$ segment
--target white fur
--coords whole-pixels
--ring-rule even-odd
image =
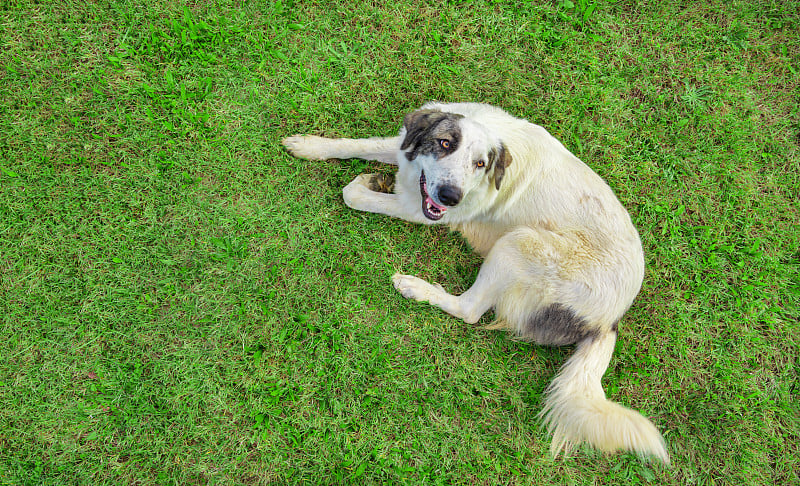
[[[670,462],[664,442],[654,425],[638,413],[606,400],[600,381],[608,366],[616,338],[615,326],[639,291],[645,270],[641,242],[629,216],[606,183],[543,128],[514,117],[494,106],[472,103],[428,103],[423,108],[464,115],[456,121],[462,141],[452,153],[439,157],[421,154],[409,161],[401,147],[409,130],[404,126],[397,137],[378,139],[329,139],[312,136],[290,136],[282,142],[293,155],[313,159],[361,157],[398,165],[394,194],[378,193],[369,188],[370,175],[360,175],[343,189],[344,202],[354,209],[378,213],[424,224],[442,223],[460,232],[485,259],[474,285],[460,296],[450,295],[442,287],[408,275],[394,274],[393,285],[404,297],[426,301],[467,322],[475,323],[490,309],[495,308],[495,328],[505,328],[524,335],[536,313],[556,304],[567,307],[593,334],[583,339],[548,389],[542,417],[553,437],[551,451],[555,455],[584,442],[604,451],[624,449]],[[437,190],[444,185],[457,186],[464,196],[435,222],[427,218],[421,209],[420,176],[424,170],[429,195],[438,205]],[[498,174],[475,163],[502,147],[512,156],[498,189],[493,179]]]
[[[572,447],[585,441],[600,450],[610,452],[620,449],[633,451],[642,456],[649,454],[668,465],[670,461],[663,438],[653,424],[639,413],[608,400],[601,386],[601,378],[609,363],[616,338],[615,333],[608,333],[597,341],[580,343],[549,386],[546,393],[545,406],[540,414],[553,438],[550,449],[554,456],[563,450],[567,454]]]

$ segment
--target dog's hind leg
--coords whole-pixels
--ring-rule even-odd
[[[283,139],[282,143],[291,154],[297,157],[313,160],[360,158],[366,160],[373,160],[397,166],[397,155],[401,142],[401,137],[379,138],[379,137],[360,139],[338,138],[328,138],[311,135],[294,135]]]
[[[498,237],[488,252],[473,285],[460,296],[451,295],[441,288],[416,277],[396,274],[393,278],[394,287],[405,297],[428,302],[441,308],[445,311],[470,323],[475,323],[488,309],[495,308],[498,320],[496,328],[506,327],[525,338],[530,338],[525,327],[531,315],[543,310],[548,315],[557,314],[560,308],[552,305],[564,302],[582,309],[586,307],[578,295],[572,296],[563,295],[565,289],[584,286],[565,284],[562,277],[567,263],[564,256],[574,252],[564,238],[546,230],[522,227]],[[472,241],[476,241],[474,227],[464,234]],[[559,339],[548,335],[542,344],[553,344]]]
[[[518,285],[520,280],[515,274],[520,268],[521,255],[517,249],[519,237],[513,232],[499,238],[488,254],[473,285],[465,292],[458,296],[450,294],[437,284],[433,284],[414,276],[398,274],[393,275],[393,285],[404,297],[427,302],[468,323],[474,324],[489,310],[496,305],[500,297],[512,287]]]
[[[395,287],[405,298],[412,298],[418,301],[427,302],[440,308],[449,314],[471,324],[476,323],[484,313],[488,311],[493,305],[492,297],[487,293],[491,288],[491,283],[486,279],[481,280],[480,275],[472,287],[461,295],[457,296],[448,293],[439,284],[432,284],[417,277],[397,273],[392,278]]]

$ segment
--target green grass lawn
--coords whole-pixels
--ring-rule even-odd
[[[0,1],[0,484],[675,484],[800,484],[800,325],[798,321],[800,238],[800,1],[655,2],[519,1],[272,2],[223,0],[211,2],[55,1]],[[341,188],[358,173],[391,169],[360,160],[312,162],[292,158],[280,146],[281,137],[296,133],[355,137],[396,134],[403,114],[429,100],[489,102],[545,127],[608,181],[630,213],[643,239],[648,267],[642,292],[625,318],[604,386],[610,398],[644,413],[663,431],[674,464],[670,470],[626,454],[604,455],[588,449],[554,460],[548,454],[549,438],[536,419],[545,386],[572,351],[514,342],[505,334],[471,326],[395,293],[389,278],[396,271],[415,274],[460,294],[475,279],[480,260],[456,234],[350,210],[342,203]]]

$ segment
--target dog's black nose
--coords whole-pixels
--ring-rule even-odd
[[[455,206],[461,200],[462,194],[460,189],[456,187],[447,185],[441,187],[438,191],[437,195],[440,202],[447,206]]]

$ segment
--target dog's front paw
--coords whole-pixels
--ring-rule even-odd
[[[361,174],[353,179],[343,190],[343,198],[347,206],[359,210],[369,210],[369,205],[374,192],[371,188],[370,182],[374,174]]]
[[[322,137],[311,135],[293,135],[283,139],[282,143],[289,153],[297,157],[312,160],[323,160],[327,158],[325,149],[328,139]]]
[[[419,301],[430,301],[432,291],[441,290],[441,286],[434,286],[424,280],[414,276],[396,273],[392,278],[394,287],[400,292],[403,297],[413,299]]]

